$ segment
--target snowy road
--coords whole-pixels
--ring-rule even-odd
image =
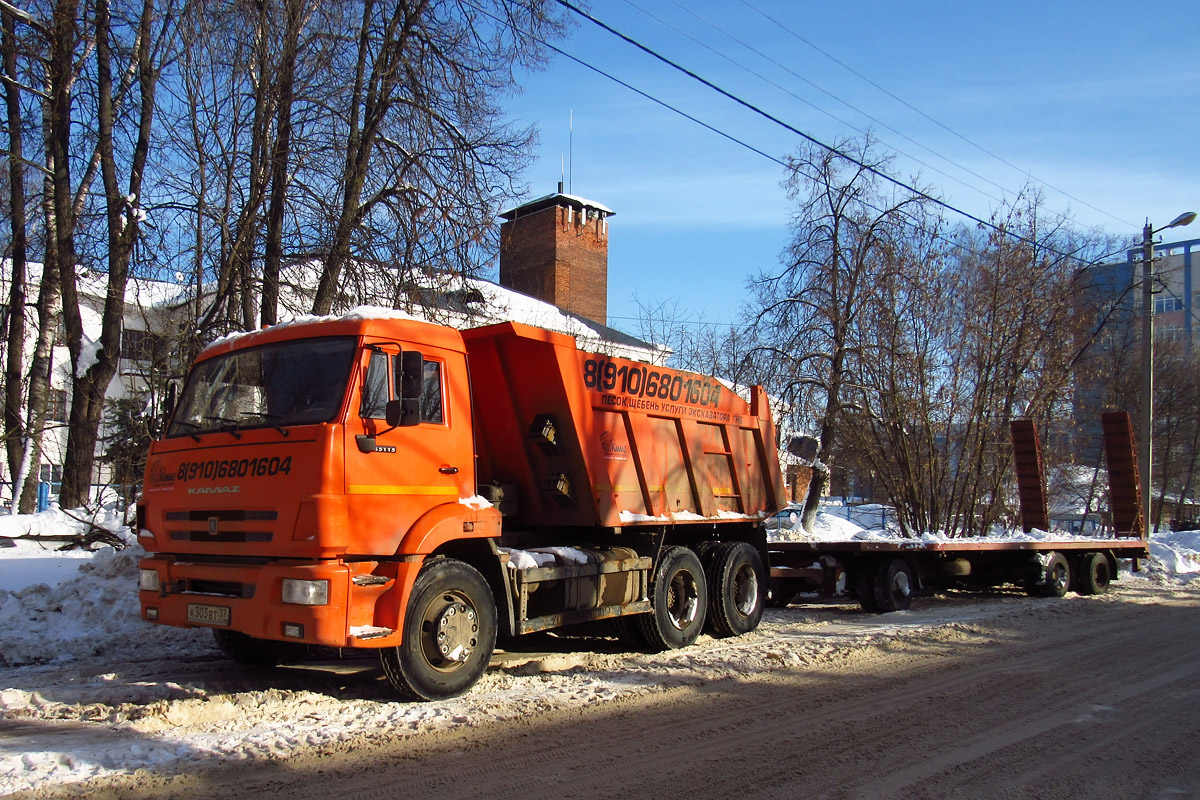
[[[1200,796],[1200,589],[1128,580],[1106,597],[1036,600],[1017,594],[926,599],[913,612],[871,617],[850,606],[798,607],[770,612],[757,633],[733,640],[702,639],[698,646],[660,655],[628,654],[611,640],[535,641],[538,653],[506,653],[467,697],[441,703],[411,704],[393,702],[372,658],[275,671],[242,671],[198,646],[183,662],[111,657],[5,670],[5,718],[0,723],[0,786],[20,797],[395,797],[677,797],[1145,797]]]

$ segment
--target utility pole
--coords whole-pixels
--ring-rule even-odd
[[[1151,497],[1153,416],[1154,309],[1153,286],[1153,240],[1154,230],[1148,220],[1143,229],[1142,299],[1141,421],[1139,440],[1139,462],[1143,535],[1149,537],[1151,530]]]
[[[1154,302],[1153,235],[1166,229],[1188,225],[1196,219],[1196,212],[1184,212],[1163,228],[1154,229],[1148,219],[1143,230],[1142,301],[1142,369],[1141,422],[1139,436],[1139,465],[1143,528],[1143,534],[1148,537],[1151,532],[1152,443],[1154,418],[1153,410]]]

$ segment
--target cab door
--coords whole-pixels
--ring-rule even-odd
[[[353,540],[371,543],[363,554],[395,554],[406,532],[425,513],[438,506],[475,495],[472,431],[468,402],[465,357],[463,353],[404,342],[368,341],[361,356],[358,387],[352,396],[346,429],[346,495]],[[398,399],[402,352],[420,351],[422,358],[420,420],[415,424],[393,428],[386,423],[386,403]]]

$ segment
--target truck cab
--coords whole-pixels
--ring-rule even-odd
[[[151,447],[139,517],[139,542],[153,555],[142,562],[141,597],[145,619],[173,625],[206,625],[254,639],[343,647],[398,639],[400,611],[381,597],[411,587],[422,557],[449,538],[498,536],[500,515],[494,509],[464,502],[475,495],[472,425],[463,342],[454,330],[411,320],[343,319],[281,326],[219,342],[202,353],[189,376],[164,437]],[[217,636],[237,643],[241,636]]]

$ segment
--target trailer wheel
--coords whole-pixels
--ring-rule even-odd
[[[1108,593],[1112,577],[1111,567],[1107,556],[1099,551],[1083,555],[1077,564],[1076,589],[1080,595],[1096,595]]]
[[[654,574],[651,612],[637,617],[649,649],[656,651],[681,648],[691,644],[698,638],[704,627],[708,599],[705,576],[699,558],[687,547],[674,547],[664,550]]]
[[[468,691],[486,670],[495,645],[497,633],[497,613],[492,592],[485,579],[474,567],[455,559],[437,559],[427,564],[420,572],[414,584],[403,623],[403,638],[400,645],[380,649],[380,659],[384,673],[395,690],[406,698],[414,700],[435,700],[453,697]]]
[[[868,613],[876,613],[880,610],[875,597],[875,577],[879,567],[873,561],[859,563],[854,570],[854,588],[855,594],[862,609]]]
[[[250,666],[275,666],[298,663],[308,655],[309,650],[308,645],[302,643],[260,639],[236,631],[214,628],[213,633],[218,649],[228,658],[240,664]]]
[[[1069,560],[1060,552],[1051,552],[1045,561],[1041,580],[1037,582],[1035,590],[1038,595],[1044,597],[1064,597],[1071,585],[1072,575]]]
[[[798,593],[782,588],[779,581],[773,581],[772,587],[765,601],[765,605],[770,608],[774,608],[778,609],[787,608],[796,597]]]
[[[710,630],[714,636],[723,637],[739,635],[753,631],[761,621],[768,587],[768,579],[759,554],[750,544],[743,542],[726,542],[717,546],[711,555],[706,575],[709,592],[708,619]]]
[[[907,610],[911,605],[911,595],[917,585],[911,568],[905,560],[897,558],[882,564],[877,572],[874,587],[875,602],[880,612],[889,612]]]

